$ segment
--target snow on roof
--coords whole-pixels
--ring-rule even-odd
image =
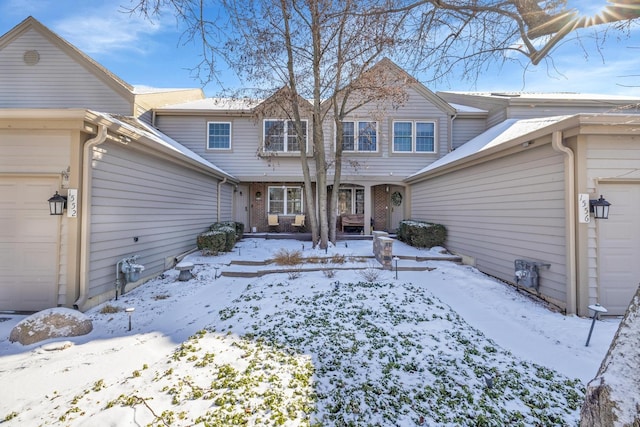
[[[490,92],[476,92],[454,91],[443,91],[439,93],[447,93],[472,96],[485,97],[499,99],[543,100],[572,100],[587,101],[591,100],[596,101],[608,100],[613,101],[633,101],[638,102],[639,98],[637,97],[622,95],[600,94],[569,92],[508,92],[510,91],[500,92],[496,91]]]
[[[93,113],[117,124],[130,131],[143,136],[151,140],[160,145],[199,163],[208,168],[212,169],[221,174],[235,179],[235,177],[221,169],[163,133],[136,118],[92,111]]]
[[[186,102],[178,104],[164,106],[157,109],[158,111],[167,110],[224,110],[251,110],[262,102],[262,100],[247,98],[208,98]]]
[[[516,119],[508,119],[482,133],[468,142],[414,174],[410,175],[409,178],[431,171],[446,165],[500,145],[519,137],[540,129],[554,124],[571,116],[556,116],[552,117],[520,120]]]
[[[453,103],[448,103],[459,113],[487,113],[488,111],[486,110],[473,107],[465,105]]]
[[[196,90],[199,88],[159,88],[142,85],[134,85],[133,88],[133,93],[138,95],[147,94],[161,93],[170,92],[182,91],[191,90]]]

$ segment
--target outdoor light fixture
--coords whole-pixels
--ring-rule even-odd
[[[608,219],[609,208],[611,204],[603,198],[602,194],[599,199],[595,200],[590,200],[590,212],[594,213],[594,219]]]
[[[56,191],[52,197],[48,199],[50,210],[50,215],[62,215],[66,204],[67,198],[61,195]]]

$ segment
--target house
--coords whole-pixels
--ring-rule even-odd
[[[122,288],[129,279],[128,289],[172,266],[176,258],[193,248],[196,236],[215,221],[233,219],[231,203],[237,179],[149,125],[152,108],[169,103],[203,98],[201,90],[140,90],[122,81],[35,20],[29,17],[0,38],[0,197],[3,207],[0,211],[0,310],[34,311],[60,305],[84,310],[114,296],[117,282]],[[56,193],[68,197],[65,215],[50,215],[48,200]],[[123,259],[136,260],[138,274],[125,277],[121,271]]]
[[[296,215],[304,211],[304,197],[315,197],[315,188],[304,192],[299,148],[295,143],[293,124],[288,113],[275,107],[277,94],[273,98],[262,100],[203,99],[154,109],[154,126],[212,163],[220,165],[240,180],[236,195],[235,218],[257,231],[269,231],[267,213],[278,214],[280,231],[292,231],[291,225]],[[451,124],[457,110],[387,59],[375,66],[407,79],[403,104],[393,106],[388,102],[372,103],[358,109],[343,121],[344,127],[342,172],[337,206],[328,208],[337,210],[337,214],[361,221],[360,226],[351,227],[358,222],[349,222],[345,231],[360,231],[370,235],[370,229],[395,231],[400,221],[408,217],[410,200],[404,178],[451,151]],[[329,115],[324,125],[325,150],[331,158],[337,144],[333,122]],[[312,151],[310,105],[303,118],[308,156]],[[335,168],[328,169],[328,183],[332,182]],[[310,161],[312,177],[315,173],[315,165]]]
[[[529,261],[538,267],[538,295],[572,314],[591,315],[590,305],[600,303],[612,314],[623,314],[640,281],[640,220],[637,214],[640,204],[640,120],[637,99],[628,97],[575,95],[438,93],[442,98],[476,108],[486,107],[488,129],[446,156],[407,177],[405,181],[411,188],[412,199],[411,216],[446,225],[448,232],[447,247],[487,274],[514,284],[519,282],[516,260]],[[602,196],[611,203],[609,219],[595,219],[589,213],[589,202]]]
[[[590,315],[589,305],[599,302],[615,314],[623,311],[639,280],[640,223],[634,214],[640,207],[638,124],[637,99],[627,97],[557,94],[432,92],[386,58],[370,70],[394,76],[402,83],[402,102],[382,99],[360,105],[341,121],[345,134],[339,142],[330,114],[323,125],[324,141],[312,141],[310,103],[300,99],[303,129],[296,129],[282,100],[287,88],[261,100],[205,98],[200,89],[149,89],[127,84],[30,17],[0,38],[0,186],[4,209],[0,212],[0,289],[0,310],[34,310],[59,305],[86,309],[114,296],[117,284],[132,287],[170,267],[194,246],[195,237],[214,221],[236,220],[252,231],[297,231],[306,210],[305,198],[316,198],[317,182],[305,189],[297,133],[303,132],[309,161],[314,145],[323,144],[330,158],[341,145],[343,152],[341,187],[331,188],[335,164],[328,169],[328,192],[338,191],[338,205],[326,207],[338,213],[340,232],[394,231],[401,220],[411,218],[440,223],[448,228],[447,247],[484,272],[532,292],[573,314]],[[612,203],[610,218],[594,220],[588,213],[589,201],[602,195]],[[47,200],[56,192],[67,197],[66,215],[49,215]],[[122,275],[124,260],[145,266],[139,277]],[[315,164],[309,162],[313,177]]]

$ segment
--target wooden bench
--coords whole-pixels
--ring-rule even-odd
[[[342,231],[344,234],[345,227],[364,227],[364,214],[342,214],[341,217],[341,223]]]

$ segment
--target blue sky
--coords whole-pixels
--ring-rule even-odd
[[[193,44],[182,44],[180,40],[181,30],[173,16],[166,15],[152,23],[136,15],[130,15],[122,11],[130,4],[127,0],[0,0],[0,34],[4,34],[27,17],[31,15],[62,37],[83,51],[112,72],[130,84],[172,88],[181,87],[202,87],[190,70],[199,62],[199,52]],[[449,83],[426,84],[432,90],[475,90],[490,91],[571,92],[617,94],[640,96],[640,21],[632,30],[628,38],[626,34],[610,33],[604,49],[599,50],[589,36],[567,41],[557,48],[553,55],[555,70],[542,63],[537,66],[529,66],[526,73],[518,66],[510,65],[501,69],[496,66],[488,71],[476,82],[461,82],[453,75]],[[587,15],[606,5],[605,0],[574,0],[575,6]],[[215,96],[219,89],[216,84],[210,84],[203,88],[208,96]],[[221,77],[229,86],[234,87],[235,79],[230,75]]]

